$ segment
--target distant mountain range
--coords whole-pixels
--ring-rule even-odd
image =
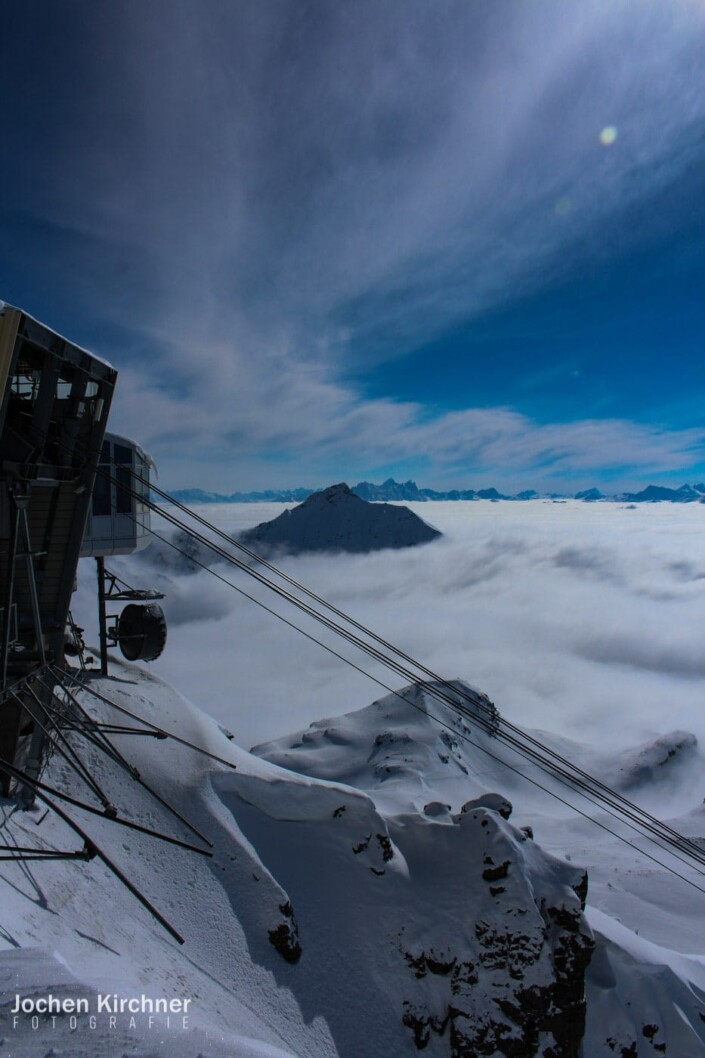
[[[535,490],[525,490],[513,495],[502,494],[496,488],[440,491],[427,488],[419,488],[411,479],[401,484],[390,478],[381,485],[376,485],[369,482],[360,482],[350,490],[366,501],[408,501],[419,502],[449,500],[453,501],[498,500],[523,501],[542,498],[555,499],[573,498],[587,502],[603,501],[636,503],[671,502],[680,503],[705,502],[705,482],[693,485],[685,484],[677,489],[654,485],[650,485],[636,493],[624,492],[608,496],[595,487],[574,494],[540,493]],[[303,502],[316,490],[305,488],[243,492],[237,492],[227,495],[194,488],[173,491],[173,497],[186,504],[205,503]]]
[[[235,492],[228,495],[207,491],[197,488],[189,488],[185,489],[175,490],[170,494],[184,504],[201,503],[244,503],[267,502],[303,502],[317,489],[299,488],[288,490],[267,490],[259,492]]]

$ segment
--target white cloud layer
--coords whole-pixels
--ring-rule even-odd
[[[490,484],[506,489],[559,487],[576,490],[595,483],[593,478],[613,470],[621,472],[622,484],[631,485],[645,476],[681,469],[684,474],[705,459],[705,429],[674,429],[620,419],[592,419],[542,424],[507,407],[471,409],[430,416],[420,403],[364,399],[351,388],[336,383],[325,368],[305,372],[294,362],[275,366],[261,377],[242,376],[234,392],[225,386],[200,400],[197,391],[185,397],[156,390],[130,371],[121,379],[122,393],[113,427],[164,455],[169,484],[172,480],[226,492],[274,485],[319,486],[346,475],[355,480],[376,469],[422,460],[426,468],[423,484],[475,486]]]
[[[532,503],[451,503],[411,505],[446,534],[442,540],[421,548],[359,556],[302,556],[283,563],[291,574],[443,676],[463,678],[486,692],[509,719],[523,726],[540,727],[615,751],[672,729],[692,730],[705,746],[702,632],[705,603],[705,553],[702,506],[644,505],[632,511],[618,504]],[[314,720],[364,706],[382,694],[382,689],[207,575],[173,576],[164,605],[170,622],[166,653],[151,667],[231,729],[244,747],[288,733]],[[280,512],[280,505],[235,505],[201,510],[231,532]],[[86,563],[74,612],[95,637],[94,572]],[[401,682],[333,638],[325,640],[394,688]],[[146,567],[131,560],[112,560],[131,583],[154,583]],[[254,593],[301,624],[301,619],[255,587]],[[253,584],[225,566],[217,568],[250,592]]]

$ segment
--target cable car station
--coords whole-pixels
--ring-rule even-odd
[[[150,511],[146,505],[152,461],[135,441],[105,432],[117,375],[108,363],[68,341],[18,308],[0,304],[0,659],[0,759],[21,768],[30,780],[38,778],[51,727],[44,713],[51,705],[66,651],[75,653],[76,635],[69,609],[80,557],[94,557],[97,563],[101,661],[101,672],[107,673],[107,646],[119,644],[131,660],[157,657],[164,645],[167,630],[161,610],[155,603],[158,593],[117,586],[116,578],[104,569],[104,556],[132,554],[149,543]],[[131,603],[109,629],[105,609],[107,599]],[[0,791],[6,796],[14,786],[11,775],[0,771]]]

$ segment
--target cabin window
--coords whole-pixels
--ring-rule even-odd
[[[111,484],[109,476],[112,472],[110,460],[110,442],[105,442],[102,447],[101,456],[93,492],[93,515],[98,516],[111,515]]]
[[[132,486],[132,450],[126,446],[114,444],[114,457],[116,485],[116,509],[118,513],[128,514],[131,512],[132,498],[130,490]]]
[[[33,402],[36,398],[38,394],[41,377],[41,372],[36,369],[32,369],[30,365],[25,362],[19,362],[12,378],[11,387],[11,391],[13,396],[21,398],[29,402]]]
[[[58,400],[67,400],[70,398],[73,384],[73,374],[64,370],[61,373],[57,381],[56,390],[56,396]]]

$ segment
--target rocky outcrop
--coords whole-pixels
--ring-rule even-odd
[[[452,916],[441,906],[433,924],[420,939],[405,929],[400,940],[400,951],[411,979],[403,1005],[403,1021],[419,1050],[426,1049],[434,1035],[446,1039],[449,1058],[500,1058],[576,1058],[586,1025],[585,974],[595,944],[583,914],[587,883],[585,873],[546,856],[534,847],[527,856],[527,836],[511,827],[498,812],[478,806],[453,816],[450,825],[459,828],[464,854],[462,858],[465,899]],[[403,839],[395,837],[404,853]]]
[[[298,928],[291,903],[287,901],[278,907],[282,915],[282,921],[274,928],[268,932],[270,942],[287,963],[295,964],[299,961],[302,951],[298,935]]]
[[[354,994],[353,954],[365,953],[363,965],[390,1022],[396,1017],[406,1036],[368,1047],[370,1055],[425,1053],[437,1058],[644,1058],[658,1054],[705,1055],[705,971],[700,960],[655,948],[613,920],[584,906],[589,886],[586,871],[545,852],[539,842],[552,832],[539,818],[523,821],[515,828],[512,802],[525,808],[526,785],[502,767],[502,719],[484,694],[458,681],[442,685],[464,708],[462,716],[433,697],[431,686],[411,685],[346,716],[318,721],[302,732],[257,748],[254,752],[314,784],[344,783],[370,798],[368,807],[337,792],[326,812],[329,829],[317,831],[317,865],[326,879],[305,922],[334,935],[342,956],[341,987]],[[543,732],[536,736],[606,781],[623,786],[652,782],[696,753],[695,737],[679,731],[623,753],[595,753]],[[337,894],[357,876],[354,893],[345,905],[345,925],[324,910],[330,889]],[[333,823],[344,834],[354,810],[358,816],[343,853],[330,847]],[[387,833],[393,857],[385,863],[378,836]],[[365,1039],[381,1028],[365,1020]],[[512,798],[485,785],[494,779]],[[287,847],[302,848],[300,830]],[[276,848],[287,841],[282,831]],[[294,815],[289,795],[287,813]]]
[[[411,812],[383,811],[371,796],[350,786],[274,768],[264,764],[261,776],[239,772],[219,776],[215,786],[240,828],[289,895],[296,910],[303,952],[299,962],[298,930],[292,952],[289,934],[282,927],[270,940],[293,970],[286,980],[295,992],[315,986],[320,1012],[334,1028],[338,1013],[335,996],[357,1002],[374,981],[375,1009],[385,1011],[383,1024],[361,1008],[366,1047],[354,1054],[410,1054],[427,1049],[438,1058],[576,1058],[585,1027],[585,973],[593,951],[593,937],[583,913],[587,886],[585,871],[548,854],[511,822],[512,804],[500,794],[486,791],[453,811],[440,801]],[[348,1058],[353,1052],[335,1036],[340,1053]],[[338,752],[346,756],[350,748],[337,742]],[[320,979],[320,967],[325,966],[325,986]]]

